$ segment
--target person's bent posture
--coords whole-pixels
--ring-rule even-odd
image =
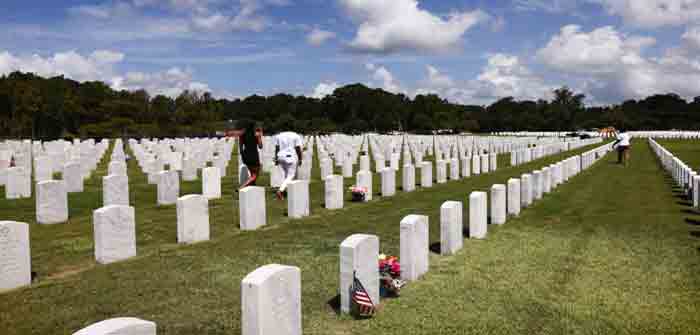
[[[622,129],[616,136],[616,141],[613,143],[613,147],[616,148],[618,155],[618,164],[622,164],[627,167],[629,161],[631,142],[629,134]]]

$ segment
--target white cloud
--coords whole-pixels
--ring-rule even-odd
[[[425,94],[430,93],[437,94],[452,102],[464,104],[489,104],[501,98],[510,97],[521,100],[536,100],[542,98],[550,98],[554,87],[545,83],[543,79],[535,75],[523,64],[517,56],[502,54],[494,54],[489,56],[487,63],[476,78],[463,82],[456,81],[433,66],[427,66],[427,78],[423,82],[423,87],[416,90],[416,94]]]
[[[621,64],[639,62],[639,54],[642,49],[655,43],[655,39],[642,37],[628,37],[618,32],[611,26],[602,27],[589,32],[582,32],[579,26],[569,25],[561,28],[560,33],[551,38],[547,45],[538,51],[537,56],[543,63],[560,70],[579,73],[608,73],[617,71]]]
[[[442,51],[454,47],[466,32],[475,25],[488,19],[488,15],[479,10],[468,12],[453,12],[447,18],[442,18],[420,8],[417,0],[339,0],[342,6],[359,25],[355,38],[350,44],[352,48],[367,52],[387,53],[405,50]]]
[[[21,56],[16,56],[6,51],[0,54],[0,74],[7,74],[14,71],[32,72],[40,76],[48,77],[62,75],[78,81],[105,80],[109,78],[113,72],[112,64],[120,62],[123,59],[124,55],[120,53],[106,50],[98,50],[88,56],[84,56],[74,51],[60,52],[48,57],[43,57],[39,55]]]
[[[334,82],[321,82],[315,87],[313,92],[310,97],[321,99],[327,96],[328,95],[332,95],[335,90],[341,86],[338,83]]]
[[[651,28],[665,26],[677,26],[700,21],[700,0],[587,0],[587,1],[600,4],[612,15],[616,15],[621,16],[626,23],[635,26]]]
[[[395,93],[403,93],[404,91],[401,86],[397,81],[389,70],[382,66],[377,66],[371,63],[367,63],[365,66],[367,70],[372,72],[372,79],[375,81],[380,82],[378,86],[388,92]]]
[[[186,90],[202,92],[210,92],[211,90],[207,84],[199,82],[193,80],[192,72],[183,70],[179,68],[175,67],[166,71],[153,73],[135,72],[129,72],[125,74],[127,75],[114,77],[111,82],[114,89],[121,90],[131,90],[144,89],[152,95],[160,94],[172,97],[179,95],[182,91]]]
[[[700,26],[697,26],[692,28],[688,28],[684,34],[682,36],[683,41],[685,42],[687,46],[693,49],[695,49],[700,50]]]
[[[559,13],[563,12],[570,11],[576,8],[578,4],[581,0],[513,0],[514,7],[519,10],[529,11],[534,10],[543,10],[548,12]]]
[[[56,53],[52,56],[44,57],[39,55],[17,56],[5,51],[0,53],[0,75],[8,74],[14,71],[30,72],[43,77],[48,77],[62,75],[75,81],[102,81],[108,83],[115,89],[119,90],[124,89],[128,90],[145,89],[152,94],[163,94],[171,96],[175,96],[184,90],[210,91],[207,84],[193,80],[193,73],[176,67],[162,72],[149,73],[141,72],[129,72],[123,75],[118,74],[114,66],[124,60],[124,54],[108,50],[98,50],[86,56],[73,51]]]
[[[674,92],[687,99],[700,94],[700,62],[687,47],[677,47],[666,50],[661,57],[644,57],[643,50],[653,44],[654,39],[636,36],[627,36],[610,27],[604,27],[588,32],[582,32],[578,26],[565,26],[559,34],[554,36],[545,47],[538,51],[538,59],[543,63],[566,74],[575,74],[594,95],[606,102],[618,102],[622,99],[641,98],[654,94]],[[693,32],[686,34],[687,45],[692,43]]]
[[[337,35],[332,32],[323,30],[319,28],[313,28],[307,36],[307,42],[314,46],[319,46],[328,40],[333,38]]]

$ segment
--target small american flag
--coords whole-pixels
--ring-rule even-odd
[[[351,288],[352,296],[352,300],[357,308],[357,312],[359,316],[364,317],[369,317],[373,315],[375,311],[375,307],[369,295],[360,281],[357,277],[355,271],[353,274],[353,284]]]

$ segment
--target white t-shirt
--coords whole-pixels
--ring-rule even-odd
[[[617,138],[620,142],[619,141],[618,146],[630,146],[630,136],[626,133],[621,133],[619,134],[618,134]]]
[[[295,148],[303,146],[303,141],[301,136],[296,133],[292,132],[283,132],[275,136],[275,146],[279,146],[278,159],[285,160],[296,160],[298,159]]]

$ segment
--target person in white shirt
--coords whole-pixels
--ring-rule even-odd
[[[629,156],[631,141],[629,134],[625,130],[620,130],[616,137],[616,141],[613,143],[613,147],[617,149],[618,155],[618,164],[623,164],[627,167],[629,160]]]
[[[280,200],[284,199],[284,193],[290,182],[292,182],[296,175],[297,166],[302,165],[302,152],[303,140],[300,135],[294,132],[282,132],[274,137],[275,145],[275,164],[282,168],[284,180],[277,192],[277,196]]]

